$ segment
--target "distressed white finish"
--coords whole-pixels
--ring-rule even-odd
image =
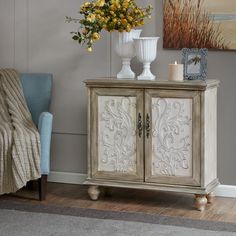
[[[152,175],[155,176],[159,175],[170,176],[192,176],[192,99],[168,98],[152,98]]]
[[[99,96],[98,99],[98,171],[117,172],[123,172],[128,173],[136,171],[136,97],[103,96]]]
[[[207,202],[206,196],[210,199],[211,194],[219,184],[217,176],[211,179],[209,183],[205,184],[206,172],[215,172],[216,166],[204,166],[209,161],[214,161],[216,156],[209,157],[205,151],[205,141],[211,138],[210,129],[217,129],[213,124],[204,137],[204,125],[209,117],[216,119],[216,112],[206,111],[211,108],[212,100],[216,104],[216,98],[215,93],[207,93],[207,91],[216,90],[219,84],[218,80],[196,81],[183,81],[182,83],[165,81],[148,82],[100,78],[96,79],[86,80],[85,83],[88,88],[89,114],[89,125],[88,148],[92,151],[88,153],[88,177],[84,184],[95,186],[127,187],[140,189],[161,190],[197,194],[196,203],[196,208],[203,211]],[[212,139],[212,146],[216,146],[216,139]],[[208,99],[210,105],[205,104],[204,99]],[[216,155],[213,151],[208,155]],[[91,197],[90,191],[93,187],[88,190]],[[135,166],[135,159],[138,164]],[[214,135],[217,131],[212,131]]]
[[[204,101],[205,104],[204,109],[205,120],[204,129],[204,141],[205,143],[204,156],[208,158],[204,158],[204,171],[205,181],[204,179],[205,186],[211,182],[211,181],[217,177],[217,88],[213,88],[205,92]]]

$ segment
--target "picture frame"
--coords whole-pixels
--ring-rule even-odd
[[[185,80],[205,80],[205,79],[207,76],[207,61],[208,49],[204,48],[199,48],[201,49],[195,48],[183,48],[182,51],[182,63],[184,66],[184,76]]]

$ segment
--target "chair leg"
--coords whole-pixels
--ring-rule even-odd
[[[34,188],[33,181],[29,181],[28,183],[27,181],[26,188],[27,189],[31,191],[35,189]]]
[[[46,191],[47,185],[47,175],[42,175],[40,179],[38,179],[39,191],[39,200],[42,201],[46,199],[46,193],[47,189]]]

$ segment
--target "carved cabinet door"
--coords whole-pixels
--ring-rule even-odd
[[[119,89],[113,88],[95,88],[91,90],[91,97],[92,101],[90,101],[91,106],[90,110],[91,124],[91,138],[90,168],[91,178],[112,180],[112,179],[124,181],[144,181],[143,150],[143,127],[142,123],[143,115],[143,90],[137,89],[127,89],[123,88]]]
[[[200,111],[200,93],[196,91],[162,90],[157,90],[147,89],[145,93],[145,124],[146,128],[145,151],[145,181],[148,182],[168,184],[189,185],[196,186],[200,185],[200,164],[201,151],[200,147],[201,133],[200,124],[201,120]]]

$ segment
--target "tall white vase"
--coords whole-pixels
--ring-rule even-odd
[[[135,55],[134,41],[132,41],[136,38],[139,38],[140,34],[141,34],[142,30],[135,30],[133,29],[129,32],[127,32],[117,33],[115,37],[115,50],[118,55],[122,58],[122,67],[121,71],[117,74],[117,78],[120,79],[133,79],[135,78],[135,74],[131,69],[130,64],[131,60]]]
[[[137,39],[134,39],[135,45],[136,55],[139,61],[143,63],[143,70],[142,74],[138,76],[138,80],[155,80],[156,76],[153,75],[150,69],[151,62],[152,62],[156,59],[157,51],[157,43],[159,39],[159,37],[141,37]]]

